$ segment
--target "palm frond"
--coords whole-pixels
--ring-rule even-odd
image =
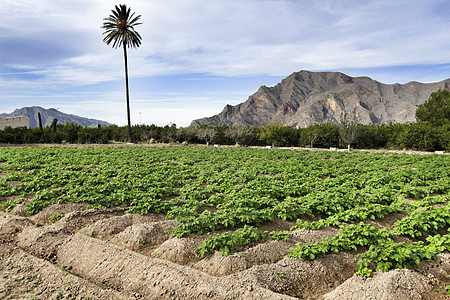
[[[135,13],[131,13],[131,9],[126,7],[126,5],[116,5],[114,10],[112,10],[112,14],[105,18],[102,28],[106,30],[103,33],[104,37],[103,41],[108,45],[112,43],[112,48],[117,48],[122,46],[127,47],[131,47],[136,48],[140,46],[142,38],[139,33],[135,31],[134,26],[143,24],[138,22],[142,16],[140,14],[134,17]]]

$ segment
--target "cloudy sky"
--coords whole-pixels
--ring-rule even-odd
[[[129,50],[129,63],[132,123],[186,126],[194,119],[218,114],[226,104],[235,105],[244,101],[262,85],[273,86],[290,74],[301,70],[318,71],[339,71],[352,76],[368,76],[383,83],[432,82],[450,78],[450,1],[446,0],[337,0],[129,0],[124,3],[141,16],[142,25],[135,28],[143,38],[141,48]],[[2,0],[0,8],[0,112],[8,113],[25,106],[41,106],[45,108],[56,108],[63,112],[103,120],[120,125],[126,124],[123,60],[123,51],[104,44],[101,26],[116,4],[125,4],[106,0]]]

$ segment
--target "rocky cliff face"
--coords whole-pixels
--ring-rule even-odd
[[[46,126],[50,126],[55,118],[58,119],[58,124],[72,123],[81,125],[83,127],[103,125],[109,126],[111,124],[105,121],[90,119],[70,114],[66,114],[52,108],[50,109],[46,109],[36,106],[31,107],[25,107],[15,110],[11,113],[1,113],[0,118],[18,116],[23,116],[28,115],[30,118],[30,127],[34,128],[39,126],[38,113],[40,113],[42,121],[44,127]]]
[[[317,72],[301,71],[292,74],[273,87],[263,86],[245,102],[235,106],[227,105],[220,114],[210,117],[195,120],[190,124],[194,126],[205,125],[233,125],[262,126],[278,120],[287,125],[301,127],[306,127],[316,123],[338,123],[342,112],[354,110],[362,124],[378,124],[394,122],[399,123],[414,122],[416,108],[428,99],[431,93],[441,88],[450,89],[450,79],[435,83],[427,83],[411,82],[404,84],[384,84],[366,77],[351,77],[338,72]]]

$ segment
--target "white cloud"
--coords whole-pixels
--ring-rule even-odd
[[[130,79],[164,75],[197,73],[224,77],[261,75],[284,76],[298,70],[354,70],[353,76],[358,76],[358,69],[366,71],[372,68],[372,73],[396,82],[411,80],[431,80],[449,72],[445,70],[433,76],[424,71],[383,72],[383,68],[399,66],[448,64],[450,53],[450,41],[447,37],[450,30],[450,21],[446,13],[450,8],[447,0],[401,0],[397,1],[383,0],[368,1],[350,0],[335,1],[329,0],[164,0],[128,0],[127,5],[142,17],[143,25],[136,27],[143,39],[141,48],[129,50]],[[0,9],[0,45],[0,104],[15,99],[37,96],[49,99],[64,98],[68,109],[75,109],[79,103],[66,94],[74,90],[86,91],[86,87],[109,83],[123,82],[123,49],[114,49],[102,42],[102,23],[114,7],[112,1],[68,0],[64,1],[50,0],[3,0]],[[219,92],[205,100],[200,89],[197,96],[179,95],[187,104],[218,99],[213,106],[174,108],[169,105],[177,101],[175,96],[167,98],[156,107],[146,108],[147,102],[135,102],[132,107],[155,120],[172,115],[182,120],[218,113],[225,102],[242,101],[247,97],[235,98],[228,94],[226,99]],[[112,122],[125,124],[122,110],[123,94],[112,94],[123,87],[117,87],[110,93],[82,97],[85,107],[92,117],[105,113]],[[176,93],[179,87],[174,85],[172,90]],[[399,75],[396,80],[392,74]]]
[[[144,38],[141,48],[129,52],[130,63],[133,67],[132,76],[148,76],[166,74],[197,72],[229,76],[261,74],[280,75],[303,69],[326,69],[366,67],[447,62],[450,42],[445,37],[450,29],[450,22],[434,22],[431,7],[441,1],[373,1],[369,2],[353,1],[333,1],[249,0],[211,1],[199,0],[183,1],[179,0],[157,1],[131,0],[128,6],[142,16],[143,25],[136,28]],[[91,82],[114,80],[121,76],[122,53],[120,49],[114,49],[102,43],[101,29],[102,19],[108,15],[113,7],[109,1],[54,1],[7,0],[0,12],[0,27],[7,28],[20,35],[48,36],[57,32],[62,44],[75,48],[79,54],[53,63],[45,68],[49,80],[84,84]],[[60,37],[65,31],[68,36]]]

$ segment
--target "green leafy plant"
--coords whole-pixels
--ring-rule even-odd
[[[48,222],[50,223],[54,223],[58,221],[65,216],[63,215],[65,214],[59,213],[54,213],[53,215],[48,218]]]
[[[340,229],[336,236],[311,244],[297,244],[289,250],[288,255],[303,259],[314,259],[321,256],[342,251],[361,251],[359,273],[368,276],[375,270],[385,270],[397,266],[408,267],[448,250],[447,235],[437,235],[449,226],[450,155],[411,155],[355,152],[351,153],[322,151],[313,152],[276,149],[191,147],[90,147],[82,148],[60,147],[0,148],[0,160],[8,163],[1,164],[0,193],[1,209],[10,210],[19,203],[27,202],[25,209],[28,214],[36,214],[48,205],[68,203],[86,203],[89,208],[124,207],[129,213],[148,214],[160,214],[180,222],[171,235],[180,238],[208,233],[197,253],[203,257],[217,250],[227,255],[268,239],[289,241],[290,231],[263,232],[259,226],[282,220],[297,224],[290,230],[317,229],[333,226]],[[408,213],[394,224],[392,231],[382,230],[360,222],[370,220],[382,220],[390,215],[399,216],[398,212]],[[424,242],[395,243],[394,235],[404,235]],[[321,143],[319,136],[315,144]]]
[[[394,223],[393,228],[398,234],[405,235],[415,238],[415,237],[419,237],[430,232],[436,232],[440,229],[446,226],[450,225],[450,206],[447,205],[442,207],[430,207],[420,208],[409,215]]]
[[[222,254],[222,255],[226,256],[230,253],[237,251],[237,246],[241,245],[246,245],[252,242],[256,242],[269,236],[267,231],[264,232],[252,226],[245,225],[243,228],[238,228],[235,232],[231,233],[226,232],[221,234],[214,234],[213,236],[206,238],[202,244],[198,246],[197,251],[198,256],[201,260],[207,253],[212,253],[216,250],[219,250]]]
[[[26,199],[22,198],[18,198],[16,199],[7,201],[0,204],[0,210],[3,210],[7,212],[14,208],[16,205],[21,203]]]
[[[369,250],[360,255],[357,265],[357,273],[367,277],[371,276],[372,272],[380,270],[385,272],[395,268],[411,268],[413,263],[418,266],[424,259],[435,259],[437,254],[450,250],[450,235],[448,234],[443,236],[437,235],[427,237],[428,246],[421,241],[412,243],[412,244],[404,242],[397,243],[391,240],[379,240],[377,243],[370,246]]]
[[[341,251],[356,250],[360,247],[366,247],[378,243],[379,240],[391,239],[393,235],[385,229],[378,229],[372,225],[371,225],[362,222],[358,224],[351,224],[347,226],[341,226],[337,236],[330,238],[325,238],[318,242],[314,243],[303,244],[297,243],[295,247],[288,250],[288,257],[304,258],[312,260],[330,253],[337,253]]]

